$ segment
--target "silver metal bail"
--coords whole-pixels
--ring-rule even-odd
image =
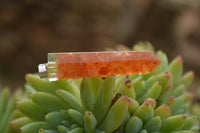
[[[39,64],[38,67],[39,76],[42,78],[47,78],[47,64]]]

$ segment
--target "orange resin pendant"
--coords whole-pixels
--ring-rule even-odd
[[[63,80],[74,78],[81,78],[89,76],[90,77],[103,77],[107,76],[111,74],[118,75],[128,75],[141,74],[145,74],[149,73],[158,66],[161,62],[153,53],[145,51],[140,52],[128,51],[118,51],[114,52],[83,52],[61,53],[49,53],[48,56],[48,61],[47,65],[43,66],[43,70],[41,65],[39,65],[39,72],[44,75],[45,70],[48,77],[50,81]]]

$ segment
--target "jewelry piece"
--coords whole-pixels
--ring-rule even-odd
[[[38,67],[40,76],[43,78],[48,77],[49,81],[64,80],[74,78],[81,78],[89,76],[90,77],[103,77],[107,76],[111,74],[118,75],[126,75],[145,74],[149,73],[158,66],[161,62],[153,53],[145,51],[141,51],[137,52],[133,51],[116,51],[112,52],[82,52],[60,53],[49,53],[48,56],[48,63],[46,64],[40,64]]]

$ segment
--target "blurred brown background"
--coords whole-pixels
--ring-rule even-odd
[[[113,47],[117,44],[124,44],[130,47],[139,40],[143,41],[147,40],[153,43],[156,49],[160,49],[168,53],[170,60],[180,54],[184,60],[185,71],[190,70],[194,70],[196,74],[196,80],[192,87],[197,88],[200,86],[199,80],[200,78],[200,63],[199,59],[200,55],[200,0],[108,0],[101,0],[97,1],[91,0],[51,0],[47,1],[33,0],[1,0],[0,3],[0,81],[3,86],[8,85],[12,88],[23,86],[24,76],[27,72],[32,73],[37,72],[37,65],[47,61],[47,52],[80,51],[99,51],[105,49],[105,47]]]

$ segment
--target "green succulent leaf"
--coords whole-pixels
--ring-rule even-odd
[[[95,104],[94,113],[95,116],[98,124],[103,120],[109,109],[111,104],[114,92],[115,84],[115,77],[112,75],[111,75],[107,77],[103,80],[102,86],[99,91],[97,97]]]
[[[125,117],[126,114],[128,110],[128,98],[124,96],[120,97],[117,101],[111,108],[105,118],[100,126],[100,130],[101,129],[106,132],[109,133],[110,133],[116,130],[120,125]]]

